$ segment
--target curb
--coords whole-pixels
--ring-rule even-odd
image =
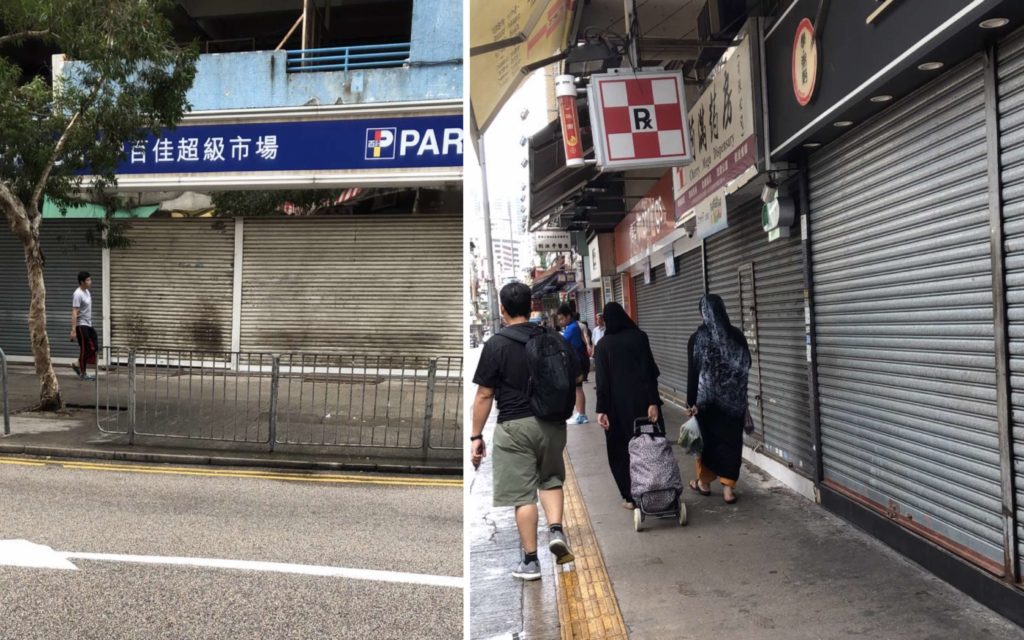
[[[455,468],[413,464],[409,465],[265,458],[251,458],[215,455],[157,453],[139,451],[66,448],[47,446],[0,444],[0,454],[10,454],[52,458],[87,459],[200,466],[230,466],[272,468],[296,470],[342,471],[400,474],[438,475],[464,475],[461,466]]]

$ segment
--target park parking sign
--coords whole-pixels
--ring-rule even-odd
[[[634,71],[630,69],[616,69],[604,74],[592,75],[589,91],[591,119],[597,165],[603,169],[629,169],[680,166],[692,161],[693,155],[681,72],[651,71]]]

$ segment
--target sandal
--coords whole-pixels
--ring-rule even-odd
[[[690,488],[701,495],[706,496],[711,496],[711,490],[702,490],[696,480],[692,480],[694,481],[690,481],[689,486]]]
[[[738,500],[738,496],[734,492],[731,500],[726,498],[723,498],[724,502],[729,505],[735,504]]]

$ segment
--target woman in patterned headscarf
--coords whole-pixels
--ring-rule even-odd
[[[687,402],[689,406],[688,415],[697,417],[703,440],[703,452],[696,462],[697,479],[689,484],[691,488],[705,496],[710,495],[710,483],[717,478],[723,486],[725,503],[732,504],[737,500],[734,491],[742,460],[743,431],[747,406],[748,373],[751,365],[751,354],[742,331],[731,325],[723,300],[715,294],[707,294],[699,301],[703,323],[689,339],[688,348],[689,364]]]

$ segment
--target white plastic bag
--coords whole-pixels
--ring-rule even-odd
[[[699,455],[702,453],[703,443],[697,417],[693,416],[681,427],[677,443],[687,454],[694,455]]]

